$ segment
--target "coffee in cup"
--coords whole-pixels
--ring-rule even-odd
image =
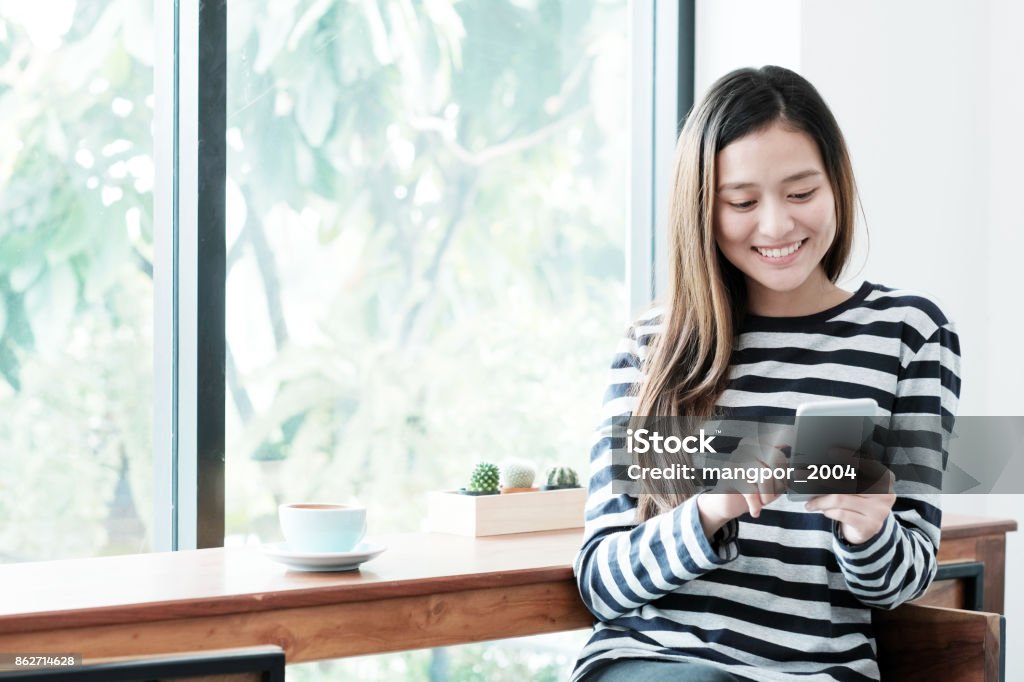
[[[353,550],[364,537],[366,528],[366,507],[327,503],[290,503],[279,505],[279,521],[288,549],[295,552],[316,553],[345,552]]]

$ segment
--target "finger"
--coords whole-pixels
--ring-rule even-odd
[[[773,479],[773,494],[778,496],[786,493],[789,487],[790,481],[788,476],[782,476],[784,477]]]
[[[866,492],[862,493],[851,494],[848,496],[868,501],[874,501],[889,507],[893,505],[896,499],[896,495],[891,492],[870,493]]]
[[[854,497],[855,501],[848,503],[853,505],[857,508],[870,509],[891,510],[895,503],[897,496],[893,493],[861,493],[849,495],[850,499]]]
[[[768,493],[775,496],[783,494],[787,491],[790,482],[789,477],[786,473],[785,468],[772,469],[773,475],[770,480],[766,481]],[[775,475],[777,473],[780,475]]]
[[[744,483],[740,480],[718,478],[713,486],[713,490],[717,493],[738,493],[743,492],[742,487]]]
[[[794,439],[794,427],[791,425],[778,425],[781,427],[771,431],[770,433],[762,434],[759,438],[760,442],[768,444],[772,448],[780,450],[785,454],[791,450]]]
[[[786,470],[788,463],[783,452],[774,448],[770,448],[761,454],[754,463],[770,471],[772,475],[766,476],[764,481],[760,481],[759,489],[763,495],[776,496],[785,492],[789,484],[785,476],[775,476],[775,471]]]
[[[759,495],[762,507],[766,506],[772,503],[779,496],[771,489],[763,491]]]
[[[774,482],[770,468],[763,467],[757,471],[759,475],[764,475],[764,477],[759,479],[756,487],[761,499],[762,505],[767,505],[772,501],[774,492]]]
[[[758,518],[760,514],[763,505],[761,501],[760,494],[754,493],[744,493],[743,497],[747,504],[750,515],[754,518]]]
[[[758,453],[757,460],[764,466],[771,468],[785,468],[788,464],[785,452],[777,447],[769,447],[763,449]]]
[[[855,495],[839,494],[829,494],[813,498],[805,504],[805,508],[809,511],[819,511],[823,513],[832,510],[842,510],[854,513],[860,516],[865,516],[866,508],[872,506],[868,504],[866,499],[855,499],[859,497]]]
[[[756,483],[748,481],[746,478],[739,478],[732,481],[729,486],[731,490],[745,495],[757,492]]]
[[[845,509],[829,509],[822,512],[824,516],[840,523],[848,525],[852,528],[857,528],[863,525],[868,518],[851,510]]]

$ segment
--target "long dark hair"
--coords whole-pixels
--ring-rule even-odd
[[[778,123],[790,130],[806,132],[816,143],[834,194],[837,226],[835,237],[821,263],[828,279],[835,283],[846,265],[852,248],[857,192],[846,144],[835,118],[814,86],[799,74],[778,66],[738,69],[720,78],[690,111],[677,141],[668,219],[670,271],[669,297],[663,320],[663,329],[644,366],[645,379],[638,389],[637,416],[711,416],[725,387],[735,334],[748,305],[745,277],[718,249],[714,233],[714,211],[717,153],[734,141]],[[642,520],[673,508],[695,492],[690,484],[678,480],[674,492],[664,492],[666,481],[660,481],[658,491],[645,486],[638,509]]]

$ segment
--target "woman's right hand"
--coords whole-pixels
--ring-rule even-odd
[[[731,520],[749,512],[752,517],[758,518],[762,508],[780,497],[787,490],[787,480],[769,476],[766,480],[755,483],[742,480],[722,481],[712,490],[699,494],[696,499],[702,526],[706,535],[709,539],[723,526]],[[779,444],[766,446],[753,439],[743,438],[736,448],[734,459],[738,458],[749,465],[773,469],[787,466],[787,461],[781,448],[786,446]]]

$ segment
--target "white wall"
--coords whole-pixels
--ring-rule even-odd
[[[1014,0],[1000,0],[991,3],[988,81],[990,86],[988,147],[990,151],[988,248],[984,274],[988,299],[987,342],[980,346],[987,355],[990,374],[984,386],[988,397],[987,414],[1024,415],[1024,372],[1021,368],[1020,350],[1024,343],[1024,295],[1024,268],[1019,264],[1024,252],[1024,211],[1020,204],[1024,188],[1024,91],[1021,87],[1021,69],[1024,65],[1024,45],[1018,37],[1024,22],[1024,3]],[[987,514],[1017,518],[1022,530],[1009,536],[1007,550],[1007,634],[1010,645],[1007,660],[1007,680],[1024,679],[1024,565],[1024,495],[990,495],[987,500]]]
[[[923,291],[937,298],[958,327],[964,356],[960,415],[1024,415],[1024,364],[1019,353],[1024,337],[1024,232],[1024,91],[1020,74],[1024,64],[1024,45],[1016,34],[1024,24],[1024,3],[1008,0],[972,1],[938,0],[699,0],[697,6],[697,97],[715,80],[733,68],[774,63],[796,70],[813,82],[835,113],[850,148],[870,235],[868,243],[861,224],[853,269],[846,283],[853,287],[862,279]],[[1024,679],[1024,566],[1024,540],[1020,533],[1009,536],[1007,559],[1008,679]],[[947,496],[942,502],[946,511],[1016,517],[1024,532],[1024,495]]]

